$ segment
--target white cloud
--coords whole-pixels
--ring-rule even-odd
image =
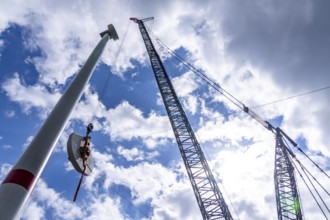
[[[106,189],[110,187],[114,184],[127,186],[131,191],[131,193],[133,204],[137,205],[145,202],[150,201],[155,210],[153,219],[161,219],[161,216],[169,215],[177,217],[188,218],[195,215],[197,212],[199,215],[199,210],[192,208],[198,204],[195,204],[194,196],[187,178],[182,179],[183,172],[185,172],[182,164],[180,167],[173,166],[169,169],[157,163],[148,163],[144,162],[140,163],[135,166],[131,166],[126,168],[114,165],[111,157],[106,158],[105,155],[95,151],[94,155],[96,163],[95,169],[92,175],[86,179],[86,188],[93,191],[98,188],[97,183],[100,179],[104,179],[103,186]],[[192,212],[185,212],[189,209]],[[177,210],[174,212],[174,207]]]
[[[144,158],[144,152],[140,151],[139,149],[135,147],[131,149],[126,149],[121,146],[120,146],[118,147],[117,148],[117,152],[127,160],[129,161],[138,160],[143,160]]]
[[[12,167],[12,165],[7,163],[2,163],[0,166],[0,181],[2,181],[5,177]]]
[[[204,101],[202,101],[202,108],[201,112],[202,116],[200,118],[199,124],[199,128],[196,133],[203,143],[207,142],[211,143],[215,146],[221,147],[239,147],[250,141],[253,143],[262,140],[271,133],[262,126],[248,116],[242,113],[233,115],[229,115],[228,119],[225,119],[225,116],[218,112],[206,106]]]
[[[309,35],[304,33],[317,33],[310,30],[317,26],[313,25],[322,16],[327,16],[321,4],[305,1],[298,8],[294,7],[294,3],[282,1],[278,4],[272,4],[269,0],[263,3],[251,2],[246,4],[246,8],[240,6],[234,1],[225,1],[220,3],[204,2],[204,6],[196,12],[189,13],[191,8],[197,3],[193,2],[180,13],[176,10],[166,17],[164,24],[161,16],[156,17],[155,23],[158,22],[164,25],[154,25],[153,31],[172,49],[182,46],[190,52],[190,59],[196,67],[204,68],[207,74],[217,81],[229,91],[249,106],[253,106],[304,92],[309,90],[326,86],[328,65],[323,58],[327,56],[322,51],[320,42],[329,45],[329,40],[323,38],[319,41],[315,35]],[[324,122],[328,121],[327,107],[323,106],[326,102],[326,96],[320,96],[308,103],[298,102],[293,106],[298,114],[290,115],[290,110],[287,106],[279,107],[273,105],[264,109],[258,109],[260,115],[268,119],[280,114],[290,118],[304,118],[305,116],[301,109],[309,110],[301,106],[312,105],[316,116],[301,127],[297,127],[293,124],[287,125],[294,129],[299,129],[305,137],[312,139],[314,144],[308,144],[312,150],[320,150],[328,155],[325,145],[329,142],[327,132],[328,125]],[[313,67],[316,63],[323,66],[316,67],[318,75],[314,77],[314,70],[307,64],[311,62]],[[319,58],[317,62],[309,57],[311,53],[307,53],[308,49]],[[329,35],[324,27],[321,32],[323,37]],[[326,22],[322,18],[321,26],[325,26]],[[228,104],[233,110],[238,108]],[[310,134],[311,127],[316,128]],[[294,8],[294,15],[293,12],[287,8]],[[246,13],[253,11],[257,14]],[[236,14],[243,15],[238,18]],[[178,9],[181,5],[176,5]],[[218,12],[223,10],[223,14]],[[302,39],[302,35],[307,37]]]
[[[2,31],[11,24],[14,23],[24,26],[29,30],[24,37],[24,44],[29,50],[41,49],[42,55],[38,57],[30,57],[28,60],[34,64],[40,74],[40,81],[53,88],[66,82],[67,78],[73,75],[79,69],[79,65],[85,61],[95,45],[100,39],[99,33],[105,30],[109,23],[113,23],[120,38],[123,38],[128,23],[133,23],[129,19],[130,15],[134,14],[131,5],[123,2],[111,1],[99,1],[92,4],[88,2],[72,3],[64,1],[60,1],[55,5],[49,2],[35,1],[30,1],[23,4],[15,2],[2,2],[10,9],[3,12],[0,18],[0,30]],[[127,40],[122,46],[118,57],[115,57],[120,45],[119,43],[110,42],[106,50],[102,59],[107,63],[116,64],[117,73],[122,75],[123,70],[132,66],[130,60],[132,56],[140,60],[146,60],[143,56],[144,50],[143,44],[136,44],[135,41]],[[128,36],[129,39],[140,39],[138,33],[129,31]],[[126,54],[131,54],[131,56],[126,56]]]
[[[151,219],[166,219],[167,216],[171,216],[167,219],[200,219],[200,213],[187,177],[182,178],[185,172],[182,162],[180,166],[174,165],[169,168],[164,167],[158,163],[147,163],[145,162],[139,163],[135,166],[124,167],[115,165],[111,155],[94,151],[95,165],[94,171],[91,176],[85,178],[83,185],[81,190],[87,190],[89,203],[87,212],[92,214],[86,219],[95,219],[99,218],[103,219],[106,215],[116,216],[116,219],[122,219],[129,214],[124,214],[120,207],[122,202],[131,201],[137,207],[147,202],[153,207]],[[127,187],[131,193],[131,197],[126,197],[121,199],[117,198],[113,199],[103,192],[108,191],[115,184]],[[115,210],[110,214],[110,207]],[[147,215],[147,213],[142,214]]]
[[[28,206],[23,215],[24,216],[28,215],[29,213],[30,206],[35,207],[37,202],[39,207],[38,210],[42,209],[47,210],[52,209],[51,214],[54,218],[61,219],[72,219],[83,218],[84,214],[83,210],[78,206],[76,204],[61,197],[61,195],[53,189],[49,187],[41,178],[37,184],[33,192],[32,197],[30,201],[27,206]]]
[[[202,218],[200,211],[193,193],[189,180],[186,178],[172,185],[169,189],[163,192],[159,197],[155,198],[152,204],[153,206],[153,215],[151,219],[163,220],[178,219],[186,219],[197,220]]]
[[[5,116],[9,118],[11,118],[15,116],[15,111],[11,110],[7,110],[9,111],[5,111]]]
[[[126,185],[132,190],[132,194],[133,202],[137,204],[143,202],[145,202],[149,199],[157,198],[163,190],[169,187],[176,182],[176,177],[174,173],[159,164],[155,164],[141,163],[136,166],[126,169],[119,167],[113,167],[111,170],[113,171],[111,175],[113,179],[107,178],[104,184],[106,188],[110,186],[111,183],[122,184]],[[128,176],[136,177],[134,178],[125,178]],[[152,186],[152,188],[149,187]]]
[[[196,97],[192,95],[188,96],[183,102],[184,110],[188,112],[188,111],[192,113],[194,115],[196,114],[198,107],[198,103],[199,105],[198,101],[197,97]]]
[[[32,108],[36,108],[44,110],[49,110],[56,103],[61,94],[57,93],[52,94],[48,92],[44,86],[37,84],[32,86],[26,85],[20,80],[18,73],[15,73],[13,78],[8,79],[2,84],[2,88],[7,94],[10,100],[17,102],[22,106],[24,113],[28,114]],[[42,111],[44,115],[46,113]]]
[[[91,219],[89,220],[98,219],[108,219],[109,217],[112,219],[126,219],[120,210],[121,202],[117,199],[113,200],[107,194],[101,195],[102,194],[89,198],[89,203],[74,203],[64,198],[58,193],[54,191],[54,189],[48,187],[46,183],[42,180],[39,180],[33,193],[32,197],[28,203],[26,208],[23,214],[22,219],[41,219],[45,218],[46,210],[48,215],[55,219]]]
[[[176,77],[172,79],[172,83],[176,91],[177,95],[183,97],[188,95],[195,91],[198,87],[197,81],[196,83],[195,81],[195,77],[193,73],[192,72],[188,72],[178,77]]]
[[[12,146],[8,144],[5,144],[1,146],[1,148],[7,150],[12,148]]]
[[[137,161],[148,160],[153,158],[159,155],[160,154],[156,151],[152,152],[146,152],[136,147],[130,148],[132,149],[125,148],[122,146],[118,146],[117,149],[117,153],[122,156],[128,161]]]
[[[240,218],[249,219],[277,219],[275,209],[276,211],[276,205],[274,195],[273,173],[274,147],[274,144],[267,141],[274,139],[271,137],[266,140],[243,148],[225,150],[217,154],[216,158],[212,161],[213,173],[223,184]],[[234,217],[235,212],[231,209],[231,213]],[[274,212],[269,213],[269,210],[274,210]],[[228,197],[227,199],[227,204],[229,204]]]
[[[28,220],[45,219],[45,210],[35,202],[33,201],[32,200],[26,208],[22,217],[22,219]]]
[[[141,138],[148,147],[152,148],[156,147],[156,143],[161,144],[168,138],[172,137],[170,132],[158,132],[166,130],[169,126],[169,119],[165,116],[158,116],[155,112],[151,112],[147,117],[144,117],[142,111],[129,104],[127,101],[123,101],[123,102],[113,109],[109,109],[106,113],[106,117],[107,121],[103,126],[104,132],[110,134],[111,140],[131,140],[134,138]]]
[[[125,217],[124,216],[119,208],[121,203],[118,199],[114,200],[108,197],[110,196],[106,194],[107,195],[100,195],[94,198],[94,200],[87,208],[87,212],[88,210],[91,214],[89,216],[85,217],[85,219],[92,220],[99,220],[116,219],[120,220],[121,219],[129,219]]]
[[[93,131],[97,131],[102,130],[102,126],[101,123],[96,119],[101,119],[106,117],[106,112],[104,104],[100,102],[98,94],[91,91],[90,85],[87,85],[85,89],[84,90],[83,97],[79,102],[75,108],[70,118],[72,120],[78,120],[82,122],[86,127],[88,123],[93,122]]]
[[[191,72],[188,72],[180,76],[172,78],[172,82],[173,86],[179,98],[181,103],[183,106],[185,111],[190,112],[194,115],[197,111],[198,105],[198,101],[197,97],[192,93],[197,90],[199,85],[197,82],[198,81],[196,76]]]
[[[13,102],[19,102],[25,113],[29,113],[33,108],[49,110],[59,97],[58,90],[80,67],[100,38],[97,33],[105,29],[108,22],[114,23],[120,38],[124,35],[130,16],[144,17],[150,15],[156,16],[152,29],[172,50],[182,47],[189,52],[188,58],[196,67],[201,68],[221,85],[250,107],[324,86],[329,80],[329,52],[328,11],[325,2],[302,1],[297,8],[297,1],[280,1],[275,3],[271,1],[252,2],[226,1],[186,1],[148,2],[148,8],[145,2],[109,1],[79,2],[53,1],[21,1],[5,1],[1,4],[7,9],[0,12],[0,30],[2,31],[12,23],[16,23],[28,29],[24,38],[24,46],[32,51],[40,49],[42,54],[37,57],[30,57],[25,60],[34,64],[40,74],[38,85],[25,85],[18,74],[2,83],[2,87]],[[196,83],[186,74],[180,77],[178,93],[184,99],[183,104],[193,115],[198,112],[198,104],[201,104],[202,112],[198,133],[204,142],[211,142],[218,149],[222,150],[216,157],[222,164],[212,160],[232,199],[234,203],[244,211],[239,212],[241,219],[269,219],[269,210],[275,210],[272,174],[272,156],[274,141],[261,126],[241,114],[226,121],[223,115],[210,108],[190,94],[196,89]],[[157,219],[183,219],[183,207],[178,211],[173,204],[186,204],[180,200],[179,194],[189,197],[189,205],[192,200],[186,188],[175,180],[176,175],[170,170],[158,164],[141,163],[134,167],[125,168],[112,164],[111,156],[97,154],[99,166],[94,175],[86,180],[88,190],[101,175],[108,176],[108,182],[104,183],[105,188],[114,183],[124,184],[132,190],[136,202],[142,202],[152,198],[155,211],[152,215]],[[96,116],[105,122],[95,124],[96,130],[101,130],[110,135],[113,141],[140,139],[149,148],[168,143],[168,139],[173,137],[171,130],[165,133],[159,132],[169,128],[168,118],[152,112],[147,116],[139,109],[124,101],[115,108],[109,108],[98,103],[98,97],[87,89],[84,100],[79,103],[72,118],[87,122],[92,115],[91,111],[83,111],[88,107],[100,106]],[[313,156],[320,151],[326,156],[330,155],[328,145],[330,138],[327,132],[329,128],[328,93],[310,96],[257,109],[258,114],[268,119],[283,115],[283,127],[293,138],[304,137]],[[115,65],[115,73],[124,76],[123,70],[132,67],[131,59],[137,60],[145,65],[148,59],[136,24],[131,23],[126,40],[117,58],[115,55],[121,44],[110,41],[102,59],[108,64]],[[120,201],[103,197],[94,200],[93,207],[101,213],[110,203],[115,207],[110,214],[115,219],[123,219],[119,211]],[[253,139],[254,143],[242,152],[232,146],[238,147],[244,139]],[[46,206],[37,202],[32,202],[30,208],[40,216],[44,215],[40,207]],[[56,191],[52,191],[41,183],[43,189],[55,198],[60,198]],[[214,101],[221,102],[224,98],[211,92]],[[134,158],[139,156],[141,152],[124,152]],[[122,174],[126,176],[145,177],[131,180],[123,179]],[[226,106],[236,111],[236,107],[226,101]],[[219,143],[223,142],[228,147],[224,152]],[[90,218],[101,218],[97,213],[91,213]],[[41,197],[48,201],[52,200],[41,193]],[[186,213],[189,219],[194,218],[190,213]],[[170,203],[166,206],[161,204],[165,201]],[[248,183],[242,185],[242,178]],[[326,159],[321,164],[327,166]],[[271,146],[267,151],[264,145]],[[115,177],[109,176],[111,170]],[[45,85],[53,92],[48,92]],[[163,195],[164,185],[167,190]],[[150,191],[150,185],[155,186]]]

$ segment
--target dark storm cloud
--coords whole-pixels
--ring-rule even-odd
[[[329,60],[330,54],[330,17],[329,10],[330,2],[326,1],[309,1],[304,1],[226,1],[224,5],[222,26],[222,30],[229,39],[226,49],[227,54],[233,57],[234,59],[248,62],[262,69],[269,71],[278,84],[283,84],[294,88],[298,90],[309,88],[317,88],[323,86],[328,85],[330,81],[330,64]]]

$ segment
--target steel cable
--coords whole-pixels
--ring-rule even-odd
[[[94,111],[90,121],[94,121],[95,118],[101,104],[101,102],[109,85],[111,74],[111,70],[109,70],[107,78],[102,90],[99,97],[99,101]],[[123,38],[117,51],[116,52],[113,64],[113,66],[115,66],[120,52],[121,52],[122,47],[127,35],[129,28],[131,22],[129,21],[126,28]]]
[[[244,108],[247,107],[242,102],[237,99],[232,95],[211,79],[179,55],[177,54],[172,50],[164,43],[149,29],[148,30],[153,36],[159,44],[160,45],[171,54],[181,63],[198,76],[205,82],[221,94],[223,95],[230,101],[237,106],[237,107],[245,112]],[[275,101],[252,107],[252,108],[256,108],[271,104],[282,101],[309,94],[321,91],[330,88],[330,86],[327,86],[322,88],[314,90],[293,96]],[[295,147],[314,164],[320,171],[330,179],[330,176],[311,159],[295,142],[293,142],[294,147]],[[285,135],[288,139],[288,136],[281,130]],[[233,98],[232,99],[228,97],[229,96]],[[226,95],[224,93],[228,94],[228,96]]]
[[[292,163],[298,173],[306,186],[308,189],[310,193],[314,199],[314,200],[317,204],[319,208],[323,214],[326,219],[328,220],[328,219],[319,203],[315,197],[314,193],[312,192],[306,181],[299,170],[298,170],[296,165],[294,164],[296,163]]]

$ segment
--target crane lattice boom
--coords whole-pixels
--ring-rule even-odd
[[[277,129],[276,137],[275,156],[275,170],[274,174],[275,186],[276,198],[278,218],[280,220],[303,220],[301,209],[301,205],[300,198],[297,187],[294,172],[294,168],[288,154],[287,148],[284,142],[281,134],[279,129]]]
[[[147,50],[158,86],[168,115],[178,144],[180,152],[182,157],[196,198],[203,217],[203,219],[220,219],[231,220],[233,219],[217,184],[213,176],[203,153],[180,102],[159,56],[155,49],[143,22],[148,19],[139,20],[135,18],[130,18],[138,24],[138,25]]]

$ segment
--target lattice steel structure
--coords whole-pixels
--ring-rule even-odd
[[[275,169],[274,173],[275,187],[276,198],[278,218],[280,220],[301,220],[303,219],[302,215],[300,198],[296,183],[296,179],[294,173],[294,169],[293,165],[288,153],[288,148],[285,143],[279,129],[276,129]]]
[[[154,47],[143,22],[144,21],[149,19],[140,20],[132,17],[131,20],[135,21],[138,25],[147,50],[158,86],[168,115],[179,147],[180,152],[184,162],[196,198],[203,217],[203,219],[220,219],[231,220],[233,219],[217,184],[212,174],[204,155],[192,129],[187,117],[178,98],[160,58]]]

